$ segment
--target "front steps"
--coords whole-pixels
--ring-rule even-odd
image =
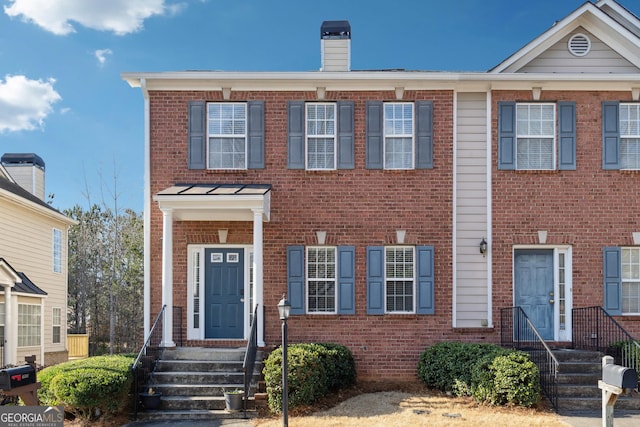
[[[161,404],[159,410],[145,410],[141,407],[137,415],[138,420],[205,419],[240,418],[244,416],[244,411],[236,412],[225,411],[224,390],[244,390],[244,376],[242,368],[245,352],[245,348],[199,348],[181,347],[173,349],[166,349],[157,364],[156,370],[151,379],[151,386],[154,390],[162,393]],[[255,402],[253,396],[256,391],[262,368],[262,353],[258,351],[247,407],[247,416],[255,416]]]
[[[602,377],[602,354],[598,352],[567,349],[560,349],[552,351],[559,363],[558,382],[558,412],[562,413],[583,412],[600,412],[602,403],[602,392],[598,387],[598,382]],[[629,396],[620,396],[615,404],[615,410],[640,411],[640,398],[636,392]]]

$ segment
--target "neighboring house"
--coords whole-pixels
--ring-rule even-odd
[[[640,20],[613,0],[586,3],[489,72],[357,71],[350,69],[350,24],[345,21],[324,22],[321,29],[322,69],[309,72],[245,72],[195,71],[122,74],[130,86],[142,88],[145,102],[145,331],[166,303],[163,346],[175,347],[174,333],[181,332],[186,346],[238,346],[248,337],[250,314],[258,303],[258,344],[270,349],[280,344],[280,323],[276,306],[284,293],[291,300],[290,341],[338,341],[353,350],[360,378],[414,379],[419,353],[433,343],[445,340],[500,342],[500,308],[523,306],[546,339],[557,344],[572,341],[571,308],[601,305],[632,333],[640,333]]]
[[[42,159],[34,154],[6,154],[2,156],[0,170],[0,252],[0,333],[4,347],[1,356],[0,365],[23,364],[26,356],[35,355],[37,364],[50,365],[67,360],[66,336],[67,324],[67,243],[68,228],[75,222],[44,202],[45,165]]]

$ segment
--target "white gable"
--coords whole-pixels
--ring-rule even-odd
[[[640,39],[637,34],[640,30],[640,20],[612,0],[604,0],[598,4],[586,3],[568,16],[555,24],[551,28],[494,68],[489,72],[498,73],[538,72],[561,73],[637,73],[640,68]],[[568,51],[567,43],[571,36],[581,32],[590,38],[592,50],[584,56],[575,56]]]

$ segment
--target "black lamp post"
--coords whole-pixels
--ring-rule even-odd
[[[287,358],[288,360],[287,351],[287,320],[290,314],[291,306],[290,302],[287,300],[285,294],[278,304],[278,308],[279,316],[282,321],[282,377],[283,423],[283,427],[288,427],[288,390],[287,377],[288,367]]]

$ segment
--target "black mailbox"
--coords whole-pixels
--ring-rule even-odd
[[[602,381],[607,384],[624,389],[636,389],[638,386],[638,379],[637,370],[613,364],[603,365],[602,372]]]
[[[36,381],[36,372],[34,367],[30,365],[21,366],[0,370],[0,388],[3,390],[10,390],[19,387],[35,383]]]

